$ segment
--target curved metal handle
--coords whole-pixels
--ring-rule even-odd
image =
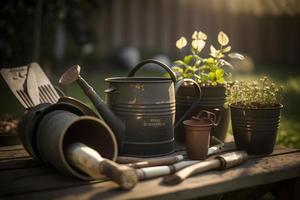
[[[212,112],[210,112],[206,110],[201,110],[196,116],[195,118],[194,116],[194,119],[198,119],[203,116],[206,116],[206,118],[209,118],[207,119],[211,120],[214,124],[216,120],[216,115]]]
[[[161,62],[157,60],[152,59],[149,59],[145,60],[136,65],[128,74],[128,77],[133,77],[138,70],[146,64],[150,63],[155,64],[156,64],[166,70],[170,76],[173,82],[176,83],[177,79],[174,72],[171,69],[171,68]]]
[[[219,117],[216,117],[216,122],[214,122],[214,126],[218,126],[222,119],[222,116],[224,116],[225,109],[223,108],[215,108],[214,111],[218,112],[214,114]]]
[[[201,110],[197,115],[192,117],[192,119],[199,120],[202,115],[203,117],[203,114],[206,114],[207,118],[210,119],[215,127],[218,126],[221,120],[223,115],[224,109],[222,109],[222,111],[218,108],[216,108],[212,109],[220,114],[217,114],[206,110]],[[218,115],[218,118],[217,116]]]
[[[175,126],[175,130],[179,125],[193,110],[197,105],[199,102],[201,98],[201,89],[199,85],[195,80],[191,79],[183,79],[179,81],[175,84],[175,93],[177,93],[179,89],[184,83],[188,82],[193,83],[194,89],[196,90],[196,94],[198,98],[196,98],[196,99],[191,106],[182,116],[176,123]]]

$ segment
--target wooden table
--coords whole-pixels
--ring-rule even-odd
[[[226,199],[257,199],[267,191],[272,191],[274,195],[280,199],[300,199],[299,190],[300,192],[300,150],[281,147],[277,147],[271,155],[264,157],[252,157],[244,164],[238,167],[224,171],[213,171],[191,177],[180,184],[175,186],[165,186],[161,184],[162,177],[141,182],[132,191],[126,191],[120,190],[116,184],[110,181],[83,181],[64,175],[58,173],[54,170],[32,159],[26,152],[20,144],[14,146],[0,147],[0,199],[22,199],[29,200],[36,199],[40,200],[49,199],[141,199],[184,199],[198,197],[204,197],[207,199],[219,198]]]

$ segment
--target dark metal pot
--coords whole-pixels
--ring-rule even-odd
[[[175,96],[176,92],[184,82],[191,82],[196,95],[200,96],[200,87],[195,81],[190,79],[182,80],[177,82],[174,74],[170,68],[162,63],[155,60],[146,60],[137,65],[129,74],[128,77],[109,78],[105,79],[109,85],[105,91],[107,94],[107,104],[113,112],[125,125],[125,136],[122,147],[120,152],[122,155],[139,156],[145,157],[162,155],[171,153],[174,149],[174,137],[175,115]],[[146,64],[153,63],[161,67],[167,71],[171,78],[155,77],[133,77],[138,70]],[[187,109],[184,113],[192,111],[191,109]],[[176,124],[181,123],[182,120],[178,120]]]
[[[225,141],[226,135],[228,129],[230,113],[229,112],[229,108],[224,108],[224,104],[226,99],[225,93],[227,89],[223,86],[201,86],[201,97],[198,104],[190,115],[184,119],[190,119],[194,115],[198,114],[202,110],[206,110],[214,113],[219,121],[218,126],[214,126],[211,131],[211,135],[217,138],[222,141]],[[193,104],[197,98],[195,92],[191,86],[187,85],[181,87],[176,95],[176,120],[181,118],[184,114],[186,110]],[[184,127],[180,124],[175,131],[175,137],[176,141],[183,143],[185,142]],[[215,145],[213,140],[212,145]]]
[[[88,175],[84,174],[71,166],[67,161],[65,157],[65,149],[71,144],[75,142],[81,142],[91,147],[103,155],[103,157],[113,160],[115,160],[118,152],[117,143],[114,135],[110,128],[102,121],[97,118],[91,116],[87,116],[79,107],[81,107],[79,104],[73,105],[69,103],[60,103],[54,104],[40,104],[27,111],[23,117],[20,126],[19,134],[24,147],[35,159],[45,162],[54,167],[61,172],[75,176],[81,179],[89,179]]]
[[[268,108],[250,109],[252,108],[244,108],[236,106],[230,106],[232,124],[232,128],[235,141],[237,148],[245,150],[250,154],[261,155],[268,154],[272,153],[276,140],[277,132],[278,127],[279,127],[282,105],[277,105],[276,107]]]

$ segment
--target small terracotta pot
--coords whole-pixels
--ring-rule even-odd
[[[225,96],[226,88],[222,85],[217,86],[201,86],[201,99],[199,99],[199,102],[191,114],[186,117],[185,120],[189,119],[200,111],[205,110],[215,113],[219,121],[218,126],[214,126],[211,131],[211,136],[213,136],[224,142],[225,140],[230,120],[230,115],[229,108],[224,108],[224,104],[226,99],[226,94]],[[193,103],[197,99],[194,88],[189,85],[183,85],[178,91],[176,95],[176,121],[182,117],[186,111]],[[183,143],[185,138],[184,125],[176,127],[175,132],[175,138],[176,142]],[[212,140],[210,145],[216,145],[217,143]],[[219,111],[215,110],[219,108]]]
[[[195,117],[191,117],[193,118],[189,120],[185,120],[183,123],[185,128],[185,140],[186,144],[187,154],[190,159],[197,160],[201,160],[206,159],[208,152],[209,145],[210,141],[210,133],[213,126],[215,126],[216,115],[213,113],[208,111],[203,110]],[[207,115],[204,118],[203,115]]]

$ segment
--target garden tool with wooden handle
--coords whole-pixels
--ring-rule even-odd
[[[87,174],[91,177],[95,179],[99,179],[104,175],[110,178],[114,181],[119,184],[121,188],[126,189],[131,189],[137,184],[138,180],[138,176],[135,169],[132,168],[125,165],[120,165],[110,160],[103,158],[98,152],[91,148],[81,143],[73,143],[67,148],[66,155],[67,159],[73,167]]]
[[[226,153],[222,155],[218,156],[214,159],[197,163],[197,164],[192,165],[181,170],[172,175],[168,176],[167,176],[163,179],[163,183],[169,185],[174,185],[179,183],[191,176],[199,173],[211,170],[216,169],[224,170],[225,169],[237,166],[245,162],[248,158],[248,154],[244,151],[236,151],[234,152]]]
[[[187,158],[185,151],[184,154],[182,154],[171,156],[167,156],[155,158],[141,158],[133,157],[119,156],[117,159],[117,163],[122,164],[127,164],[127,166],[132,167],[137,169],[140,168],[146,168],[155,166],[170,165],[182,161]],[[207,156],[209,156],[222,152],[224,147],[224,142],[220,141],[213,136],[212,137],[213,140],[217,140],[220,144],[213,146],[208,149],[208,153]]]
[[[138,167],[143,166],[143,168],[137,169],[137,172],[139,180],[144,180],[148,179],[162,176],[169,175],[186,167],[202,162],[203,161],[195,160],[181,160],[181,158],[186,156],[180,155],[176,156],[170,156],[165,158],[149,160],[148,162],[146,161],[142,161],[128,165],[135,168],[140,168]],[[210,147],[209,155],[212,155],[218,153],[223,150],[224,142],[223,144]],[[179,162],[173,163],[168,162],[173,159],[174,162],[174,158],[177,158]],[[159,164],[163,166],[153,166]],[[123,159],[123,161],[128,161],[124,159]]]

